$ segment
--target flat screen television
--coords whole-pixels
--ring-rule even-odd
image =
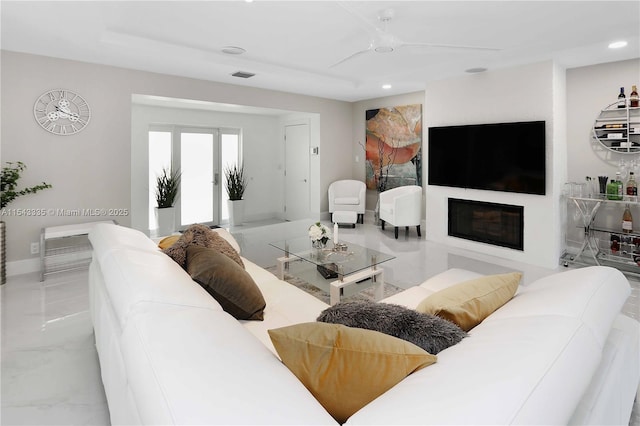
[[[545,121],[520,122],[432,127],[428,128],[428,184],[432,185],[511,192],[545,195],[546,155]]]

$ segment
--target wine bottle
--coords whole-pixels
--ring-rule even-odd
[[[635,180],[634,174],[635,173],[631,171],[629,174],[629,180],[627,181],[626,188],[626,195],[631,196],[637,196],[637,184]]]
[[[615,179],[611,179],[607,185],[606,188],[607,199],[612,200],[616,200],[617,198],[617,194],[618,188],[617,183]]]
[[[633,228],[633,222],[632,215],[631,213],[629,204],[626,204],[622,219],[622,229],[623,233],[631,233]]]
[[[630,94],[630,107],[638,107],[640,104],[640,97],[638,94],[636,85],[632,85],[632,91]]]
[[[613,123],[611,124],[605,124],[598,126],[594,127],[597,129],[623,129],[627,127],[627,124],[625,123]]]
[[[626,106],[626,97],[624,93],[624,87],[620,87],[620,92],[618,96],[618,102],[617,107],[620,108],[625,108]]]
[[[623,186],[624,188],[623,182],[621,178],[621,172],[616,172],[617,195],[617,200],[622,200],[623,198]]]

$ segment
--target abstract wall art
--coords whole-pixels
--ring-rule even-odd
[[[366,110],[366,183],[368,189],[375,189],[379,192],[400,186],[409,185],[422,185],[422,104],[417,104]]]

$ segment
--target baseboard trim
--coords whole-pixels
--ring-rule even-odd
[[[35,258],[33,259],[27,259],[15,261],[7,262],[7,276],[13,276],[36,272],[40,271],[40,258]]]

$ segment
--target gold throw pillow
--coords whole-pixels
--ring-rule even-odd
[[[298,324],[268,331],[275,348],[283,362],[309,390],[320,403],[338,422],[343,423],[357,411],[402,380],[411,373],[436,362],[437,358],[415,345],[401,339],[375,331],[348,327],[343,325],[318,322]]]
[[[465,331],[469,331],[484,320],[488,316],[507,302],[514,296],[522,276],[519,272],[486,276],[460,283],[444,289],[429,296],[420,303],[416,309],[420,312],[436,315],[453,322]]]

